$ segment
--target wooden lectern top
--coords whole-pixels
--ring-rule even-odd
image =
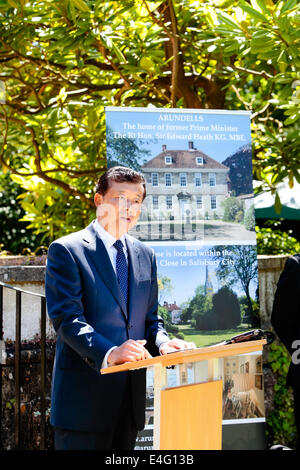
[[[165,367],[171,366],[188,362],[197,362],[216,358],[249,353],[262,350],[264,344],[266,344],[266,340],[259,340],[255,341],[250,341],[224,345],[217,345],[193,349],[187,350],[180,350],[180,351],[133,362],[129,362],[122,364],[108,367],[100,370],[101,374],[107,374],[130,370],[150,367],[159,364]]]

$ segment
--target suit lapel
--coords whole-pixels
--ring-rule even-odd
[[[90,256],[91,261],[96,265],[97,270],[101,277],[103,281],[111,292],[115,299],[121,307],[123,313],[127,320],[127,310],[123,296],[118,283],[117,278],[106,249],[100,237],[97,235],[92,222],[87,228],[84,233],[83,240],[88,244],[91,257]]]
[[[136,245],[126,236],[125,237],[128,255],[129,269],[129,295],[128,318],[132,318],[132,314],[134,311],[134,299],[136,298],[138,286],[138,281],[140,277],[140,264],[139,251]]]

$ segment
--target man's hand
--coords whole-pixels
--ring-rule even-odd
[[[145,359],[151,358],[150,353],[144,347],[146,340],[133,340],[129,339],[111,352],[108,357],[107,362],[108,366],[121,364],[127,362],[132,362]]]
[[[187,342],[183,340],[177,339],[179,338],[176,338],[164,343],[160,346],[160,354],[164,355],[169,353],[187,349],[195,349],[196,345],[192,342]]]

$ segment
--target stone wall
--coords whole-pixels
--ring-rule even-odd
[[[258,255],[259,283],[259,295],[260,305],[261,325],[262,329],[271,330],[271,325],[270,321],[273,303],[278,280],[288,256],[286,255],[278,255],[274,256]]]
[[[44,294],[45,261],[45,257],[39,257],[20,256],[16,257],[0,257],[0,281],[17,288],[19,288],[29,293]],[[40,335],[40,323],[41,301],[40,296],[33,296],[26,293],[22,295],[22,309],[21,336],[22,340],[30,341]],[[3,298],[3,340],[14,341],[15,337],[16,292],[14,290],[5,288]],[[54,338],[55,334],[47,316],[47,327],[46,325],[47,336]]]

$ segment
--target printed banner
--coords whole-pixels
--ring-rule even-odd
[[[121,108],[107,107],[106,112],[107,150],[107,166],[124,165],[140,171],[145,175],[147,194],[138,224],[129,234],[148,244],[154,249],[157,261],[159,289],[159,313],[164,318],[168,334],[194,342],[198,348],[215,344],[259,326],[258,277],[252,178],[252,162],[250,120],[250,112],[239,111],[144,108]],[[222,372],[224,390],[223,423],[227,424],[244,420],[264,421],[263,381],[261,355],[257,354],[233,357],[223,361]],[[149,404],[147,417],[151,426],[151,405]],[[146,395],[151,403],[151,384]]]

